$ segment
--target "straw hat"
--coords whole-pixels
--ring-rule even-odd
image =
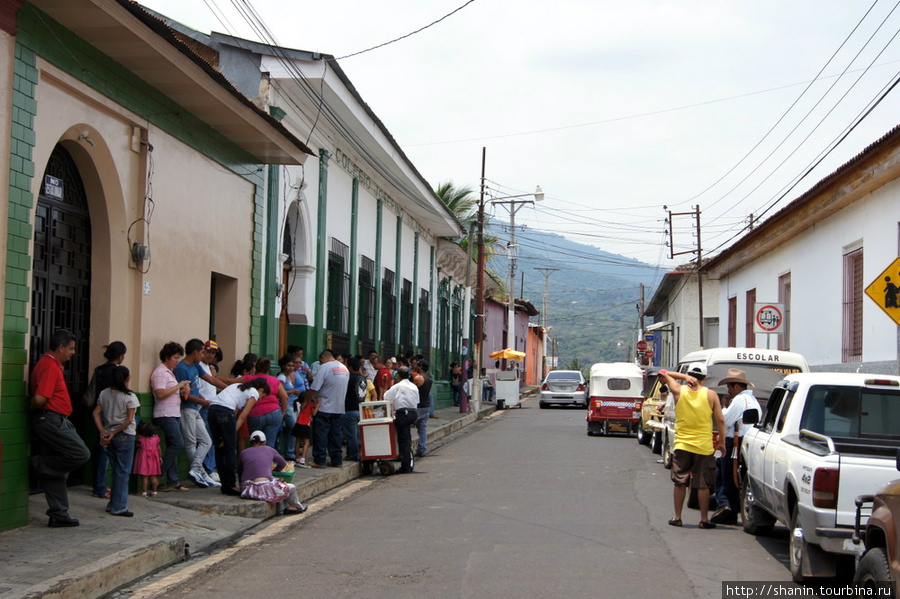
[[[736,368],[732,368],[727,371],[725,378],[721,379],[718,383],[719,386],[731,383],[738,383],[747,385],[749,387],[753,387],[754,385],[746,379],[746,373],[742,370]]]

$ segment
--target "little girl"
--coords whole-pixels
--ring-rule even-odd
[[[135,459],[133,473],[142,476],[142,497],[156,497],[159,480],[158,476],[162,474],[161,468],[162,460],[160,449],[160,439],[153,424],[148,421],[143,421],[137,426],[138,442],[138,448]],[[151,485],[151,489],[148,494],[148,479]]]
[[[310,445],[312,422],[318,410],[318,401],[312,397],[313,393],[309,393],[302,396],[302,403],[295,401],[295,409],[297,409],[296,404],[300,403],[297,420],[290,434],[296,438],[295,448],[296,466],[302,468],[311,468],[306,462],[306,458]]]

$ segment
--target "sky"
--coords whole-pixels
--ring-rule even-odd
[[[282,47],[331,53],[425,179],[434,187],[445,180],[479,190],[483,147],[486,153],[486,181],[494,197],[531,192],[540,184],[545,201],[520,208],[516,224],[563,234],[570,239],[666,268],[692,260],[690,253],[668,258],[666,212],[691,213],[699,205],[703,256],[714,255],[736,240],[752,218],[774,213],[900,123],[900,88],[884,95],[900,71],[900,11],[892,0],[757,0],[753,2],[615,0],[517,0],[329,0],[146,0],[143,4],[201,32],[217,31],[260,41],[260,21]],[[673,216],[674,253],[688,252],[696,247],[693,215]],[[446,16],[443,20],[399,41],[351,56],[425,27]],[[494,206],[495,218],[509,221],[504,207]],[[882,101],[860,123],[856,121],[884,94]],[[832,147],[855,124],[846,139]]]

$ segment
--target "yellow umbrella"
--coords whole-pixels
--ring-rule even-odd
[[[489,357],[498,360],[504,359],[513,360],[524,360],[527,355],[523,352],[508,348],[489,354]]]

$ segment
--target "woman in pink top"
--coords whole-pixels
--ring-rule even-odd
[[[185,492],[189,489],[179,483],[177,459],[184,447],[180,424],[181,391],[190,385],[189,381],[178,382],[172,371],[185,352],[183,348],[178,342],[170,341],[164,345],[159,354],[161,362],[150,375],[150,385],[154,400],[153,416],[156,425],[165,434],[166,448],[163,456],[162,473],[167,476],[168,484],[159,490],[163,491],[176,491]]]
[[[266,444],[274,449],[278,433],[281,427],[283,417],[288,405],[288,396],[282,384],[276,377],[269,374],[271,362],[267,357],[260,357],[256,363],[255,374],[250,378],[264,378],[272,392],[268,395],[259,399],[250,412],[247,419],[249,430],[264,432],[267,440]]]

